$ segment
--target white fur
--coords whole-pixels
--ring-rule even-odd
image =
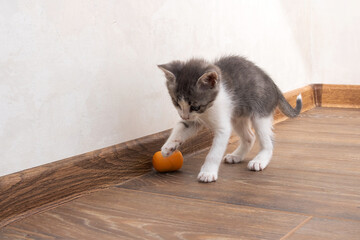
[[[198,180],[204,182],[209,182],[216,181],[218,177],[218,172],[221,161],[226,149],[231,132],[231,126],[232,104],[230,96],[227,93],[221,84],[220,87],[219,92],[213,106],[207,110],[204,114],[200,115],[200,119],[210,128],[214,131],[214,137],[212,146],[207,156],[198,176]]]
[[[297,96],[297,100],[301,100],[302,102],[302,97],[301,93]]]
[[[252,122],[256,132],[256,134],[259,140],[261,149],[260,150],[260,151],[255,158],[248,163],[248,169],[256,171],[260,171],[264,169],[269,163],[271,159],[273,151],[273,145],[272,140],[273,134],[272,129],[273,115],[271,114],[270,116],[266,117],[253,117]]]

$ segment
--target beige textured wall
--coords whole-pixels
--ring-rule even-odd
[[[284,91],[304,86],[314,79],[328,82],[323,73],[328,66],[326,39],[328,35],[339,40],[331,40],[332,46],[349,39],[330,33],[331,27],[327,25],[327,15],[321,11],[321,2],[272,0],[266,1],[194,0],[125,0],[119,1],[69,0],[63,1],[48,0],[16,1],[0,1],[0,176],[111,145],[171,128],[178,118],[167,94],[162,74],[155,65],[175,59],[183,60],[193,56],[200,56],[210,59],[229,53],[245,55],[267,71]],[[334,19],[345,17],[344,23],[357,27],[348,16],[337,16],[333,14]],[[357,76],[357,70],[347,69],[348,79]],[[332,75],[346,71],[341,68],[325,74]],[[355,30],[354,39],[359,36],[359,30]],[[335,29],[342,31],[341,22]],[[312,19],[320,22],[311,26]],[[310,9],[316,14],[312,17]],[[343,54],[339,48],[336,53]],[[311,65],[316,60],[316,66]],[[332,1],[335,5],[340,3]]]

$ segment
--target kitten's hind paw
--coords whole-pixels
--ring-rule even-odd
[[[198,181],[203,182],[213,182],[217,180],[218,176],[219,175],[215,172],[200,172],[197,178],[198,178]]]
[[[227,154],[224,158],[225,163],[234,164],[239,163],[243,161],[243,158],[242,157],[237,155]]]

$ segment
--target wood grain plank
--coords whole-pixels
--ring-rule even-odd
[[[35,215],[0,230],[0,239],[19,237],[26,237],[30,239],[150,239],[279,239],[304,220],[307,216],[238,206],[234,206],[217,203],[166,196],[123,189],[108,189],[84,197],[49,211]]]
[[[220,172],[220,178],[216,183],[206,185],[196,182],[197,170],[193,171],[186,170],[172,175],[166,175],[154,173],[129,182],[120,187],[175,196],[179,196],[196,199],[203,199],[231,204],[249,206],[268,209],[307,214],[312,215],[360,220],[360,211],[359,206],[360,198],[358,182],[359,176],[349,176],[284,169],[273,168],[259,173],[250,172],[246,170],[246,166],[238,165],[222,165]]]
[[[337,121],[332,121],[332,123],[323,124],[319,121],[314,123],[304,120],[305,121],[298,120],[292,122],[295,124],[287,123],[281,125],[283,126],[276,126],[275,134],[275,142],[301,142],[306,143],[325,144],[332,145],[355,146],[359,146],[360,127],[357,125],[360,120],[354,120],[343,126],[336,123]],[[292,132],[292,134],[296,134],[296,138],[289,135],[289,132]],[[306,128],[311,125],[314,127],[312,129]],[[314,136],[316,133],[316,139]]]
[[[289,240],[301,240],[305,239],[322,240],[358,240],[360,237],[360,222],[356,221],[347,221],[335,219],[313,218],[299,229],[298,229],[286,239]]]
[[[355,108],[338,108],[324,107],[320,107],[315,109],[318,111],[308,111],[305,113],[300,115],[299,117],[304,117],[316,119],[322,120],[320,119],[349,119],[358,118],[359,116],[359,112],[360,110]]]
[[[360,177],[360,155],[359,146],[353,146],[333,145],[330,147],[325,144],[302,143],[300,148],[298,142],[290,143],[282,142],[281,144],[277,144],[274,157],[270,166],[270,168],[277,168],[313,172],[333,174]],[[317,155],[313,155],[315,151]],[[255,155],[255,154],[249,157],[249,158]]]
[[[294,232],[300,228],[314,217],[310,216],[297,226],[293,229],[280,239],[280,240],[284,240],[294,233]]]

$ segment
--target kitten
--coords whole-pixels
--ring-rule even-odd
[[[170,136],[160,151],[164,157],[170,156],[183,142],[195,134],[202,124],[208,127],[214,131],[213,143],[198,176],[198,180],[202,182],[211,182],[217,180],[219,167],[227,146],[232,129],[240,136],[240,142],[238,148],[223,158],[226,163],[240,163],[251,149],[255,141],[255,136],[251,128],[252,125],[260,142],[261,149],[255,158],[247,164],[248,169],[256,171],[264,170],[272,158],[273,146],[272,139],[273,135],[272,130],[273,112],[278,105],[283,113],[290,117],[295,117],[300,113],[302,106],[301,94],[298,96],[295,109],[290,106],[277,86],[267,74],[253,63],[239,56],[229,56],[221,58],[212,64],[202,59],[192,59],[186,62],[176,61],[157,66],[165,73],[167,87],[173,103],[182,119],[174,128]]]

